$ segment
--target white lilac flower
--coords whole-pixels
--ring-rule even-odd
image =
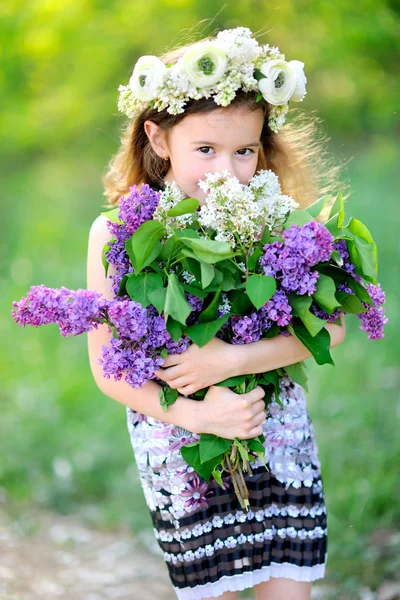
[[[183,270],[181,274],[185,282],[190,285],[194,280],[195,282],[195,276],[192,274],[185,270]]]
[[[222,292],[221,298],[222,296],[222,303],[218,305],[218,310],[219,316],[222,316],[229,313],[231,309],[231,307],[227,294],[223,293]]]
[[[159,202],[154,212],[153,219],[162,223],[166,228],[166,237],[171,237],[173,228],[179,229],[183,229],[187,226],[192,224],[193,220],[193,214],[191,213],[186,214],[175,217],[169,217],[166,212],[187,197],[175,180],[171,182],[166,182],[164,190],[160,192]]]
[[[268,103],[276,106],[285,104],[290,100],[295,90],[297,82],[296,73],[289,63],[283,60],[270,60],[260,66],[260,71],[266,76],[258,81],[258,87],[264,98]]]
[[[220,173],[206,173],[206,180],[199,180],[198,186],[207,193],[207,201],[200,209],[198,216],[199,223],[205,228],[214,229],[217,233],[215,240],[220,241],[226,241],[233,249],[237,244],[248,248],[261,237],[263,226],[268,227],[271,231],[285,220],[287,214],[299,206],[293,199],[282,194],[278,178],[272,170],[262,170],[250,179],[248,185],[240,184],[238,177],[230,176],[230,172],[226,170]]]
[[[290,99],[291,100],[297,102],[303,101],[304,97],[306,94],[306,87],[307,79],[304,73],[304,62],[293,60],[288,63],[292,68],[296,76],[296,85],[295,90]]]

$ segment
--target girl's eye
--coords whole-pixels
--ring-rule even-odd
[[[251,152],[249,153],[254,153],[254,150],[253,150],[249,148],[244,148],[237,151],[240,152],[243,150],[248,150]],[[198,150],[202,151],[204,149],[209,149],[212,147],[206,146],[198,148]],[[241,156],[250,156],[247,154],[241,154]],[[210,154],[207,152],[200,152],[204,154]]]

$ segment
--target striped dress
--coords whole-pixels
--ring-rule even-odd
[[[308,582],[324,577],[327,558],[327,516],[317,447],[312,423],[308,413],[304,391],[300,385],[286,377],[281,380],[280,398],[284,408],[277,403],[273,395],[263,427],[265,439],[265,460],[268,470],[258,458],[252,468],[252,475],[245,474],[251,508],[247,513],[241,509],[228,475],[224,478],[225,490],[212,480],[209,484],[197,475],[181,456],[180,447],[197,440],[199,436],[184,429],[141,414],[127,408],[128,429],[147,505],[151,515],[156,538],[161,548],[176,595],[180,600],[197,600],[216,597],[227,591],[237,591],[252,587],[273,577],[283,577]]]

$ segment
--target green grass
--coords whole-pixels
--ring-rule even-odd
[[[55,326],[23,329],[13,323],[10,313],[12,301],[25,296],[31,285],[45,284],[50,287],[86,288],[86,256],[88,231],[103,202],[100,177],[108,156],[82,158],[65,152],[59,156],[50,154],[2,172],[3,192],[7,202],[1,240],[2,259],[0,277],[2,318],[0,326],[3,342],[0,353],[4,376],[0,390],[1,411],[0,428],[0,484],[6,497],[6,509],[18,513],[31,503],[65,513],[74,512],[100,527],[129,526],[133,532],[152,527],[138,479],[125,420],[125,408],[104,396],[95,385],[89,367],[86,336],[62,338]],[[397,301],[400,292],[398,236],[400,218],[395,191],[399,186],[400,151],[396,140],[375,135],[356,146],[345,146],[340,154],[354,157],[347,169],[353,193],[346,207],[346,216],[355,215],[368,226],[378,245],[380,264],[379,280],[387,294],[386,313],[390,320],[384,340],[368,341],[356,317],[347,318],[347,339],[332,351],[336,366],[318,367],[308,360],[310,389],[308,404],[318,443],[327,502],[329,534],[327,579],[338,583],[344,597],[354,598],[355,590],[364,585],[374,588],[386,577],[394,576],[399,570],[399,547],[380,548],[370,542],[370,534],[378,528],[399,529],[399,479],[398,392],[400,380]]]

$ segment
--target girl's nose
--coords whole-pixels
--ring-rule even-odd
[[[232,176],[236,176],[234,160],[232,156],[228,155],[224,155],[226,156],[221,156],[219,161],[218,162],[218,167],[217,171],[220,172],[225,171],[223,170],[228,170]]]

